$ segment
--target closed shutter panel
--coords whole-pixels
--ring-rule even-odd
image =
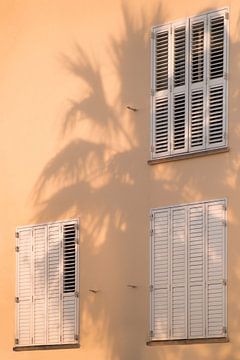
[[[34,262],[33,269],[33,344],[46,344],[46,303],[47,299],[46,296],[47,256],[47,227],[45,226],[33,227],[33,264]]]
[[[171,230],[172,234],[171,239],[171,257],[172,261],[171,268],[171,306],[172,310],[171,317],[171,337],[174,339],[183,339],[187,337],[187,224],[186,207],[179,207],[171,210]]]
[[[169,339],[170,335],[170,299],[169,295],[170,277],[169,271],[170,267],[169,239],[170,233],[170,210],[165,210],[161,211],[153,212],[152,219],[152,228],[151,247],[152,259],[151,282],[152,286],[151,299],[151,322],[152,338],[164,340]]]
[[[188,208],[188,338],[201,338],[205,336],[205,227],[204,204],[200,204],[198,205],[190,205]]]
[[[62,324],[63,332],[63,337],[62,339],[63,343],[69,343],[77,341],[78,333],[77,318],[78,296],[77,273],[78,266],[77,247],[78,230],[76,222],[71,222],[63,224],[63,326]]]
[[[227,78],[227,25],[226,12],[222,11],[208,15],[208,46],[209,50],[208,57],[208,80],[207,95],[208,101],[207,142],[207,147],[210,148],[226,145],[226,134],[227,130],[226,125],[226,112]]]
[[[32,228],[25,228],[23,229],[17,229],[17,251],[17,300],[16,313],[17,317],[16,322],[16,343],[21,346],[28,345],[32,344]]]
[[[225,201],[220,201],[207,204],[207,262],[206,266],[207,278],[207,295],[206,299],[207,315],[206,323],[207,331],[207,337],[222,337],[226,336],[226,311],[225,307],[226,301],[226,280],[225,257],[226,251],[225,236],[226,238],[225,231],[226,222],[225,215]]]
[[[170,154],[170,140],[169,136],[170,132],[170,77],[171,51],[170,45],[171,41],[170,30],[170,26],[164,26],[154,29],[153,33],[152,50],[153,55],[152,78],[152,146],[153,144],[152,154],[153,158],[161,156],[165,156]]]
[[[190,19],[190,86],[189,93],[190,97],[189,114],[189,147],[190,151],[204,150],[206,141],[206,129],[205,125],[206,117],[206,54],[207,47],[206,46],[207,16],[201,16]]]
[[[48,338],[47,340],[48,344],[57,344],[61,342],[61,299],[62,289],[61,285],[62,279],[62,274],[61,261],[62,263],[61,244],[62,237],[61,230],[61,224],[57,223],[48,225],[48,271],[47,286],[48,292],[47,315],[47,334]]]
[[[188,30],[187,23],[186,21],[182,23],[177,23],[172,25],[172,50],[173,54],[172,59],[173,63],[172,78],[172,86],[173,92],[171,102],[171,128],[171,153],[174,154],[188,151],[188,75],[188,36],[187,38]]]

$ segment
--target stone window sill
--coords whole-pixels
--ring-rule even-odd
[[[189,153],[172,155],[170,156],[157,159],[148,160],[148,164],[151,165],[159,164],[160,163],[164,163],[172,161],[183,160],[185,159],[198,157],[212,155],[220,153],[229,152],[231,148],[227,147],[222,147],[222,148],[206,150],[193,153]]]
[[[189,339],[169,340],[151,340],[146,343],[149,346],[154,346],[159,345],[157,346],[170,345],[179,345],[194,344],[198,344],[217,343],[225,343],[229,342],[229,338],[227,337],[224,337],[220,338],[205,338],[193,339]]]
[[[61,349],[67,349],[80,348],[80,344],[58,344],[54,345],[41,345],[23,346],[17,346],[13,347],[13,350],[16,351],[24,351],[41,350],[49,350],[54,349],[52,350]]]

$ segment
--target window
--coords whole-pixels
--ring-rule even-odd
[[[15,340],[16,348],[26,346],[73,344],[78,344],[79,332],[78,314],[79,310],[79,268],[78,264],[79,260],[79,249],[78,241],[79,237],[78,220],[70,220],[39,225],[19,227],[16,232],[17,275],[16,298],[16,338]]]
[[[212,338],[225,338],[227,333],[226,315],[226,200],[219,200],[155,209],[151,213],[151,288],[151,340],[166,340]]]
[[[222,148],[227,146],[227,55],[228,37],[228,13],[225,9],[198,16],[170,24],[154,27],[152,31],[152,134],[151,159],[157,159],[189,153],[194,153],[214,149]]]

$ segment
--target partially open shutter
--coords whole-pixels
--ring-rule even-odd
[[[207,30],[207,16],[198,16],[190,19],[190,76],[189,87],[190,85],[189,93],[190,97],[189,114],[189,151],[195,151],[205,149],[206,143],[206,129],[205,125],[206,117],[206,66],[207,38],[206,34]]]
[[[34,227],[32,231],[33,235],[33,344],[46,344],[46,331],[47,327],[46,324],[47,320],[46,316],[47,296],[46,288],[47,270],[47,227],[43,225]]]
[[[205,337],[205,204],[198,204],[196,205],[190,205],[188,208],[188,338],[201,338]]]
[[[152,68],[152,157],[155,158],[161,156],[165,156],[170,154],[170,79],[171,49],[170,45],[171,43],[170,26],[166,26],[158,27],[153,30],[152,51],[153,56],[152,63],[153,61]]]
[[[78,261],[77,251],[78,227],[76,222],[68,222],[63,224],[63,314],[62,333],[63,337],[62,339],[63,343],[69,343],[77,341],[78,333],[77,312],[78,306],[78,283],[77,279]]]
[[[220,201],[218,202],[213,202],[206,205],[207,219],[207,262],[206,266],[207,278],[207,294],[206,299],[207,317],[206,321],[207,333],[207,337],[222,337],[226,336],[226,291],[226,263],[225,259],[226,255],[226,234],[225,201]]]
[[[172,88],[171,111],[171,153],[174,154],[180,153],[188,151],[188,25],[187,21],[179,23],[174,23],[172,26],[172,64],[173,66],[171,80]]]
[[[226,101],[227,91],[227,35],[228,25],[227,27],[228,17],[226,11],[220,11],[208,15],[208,46],[209,50],[208,57],[208,84],[207,91],[208,105],[207,134],[207,148],[220,147],[226,144],[227,131],[226,120],[227,105]]]
[[[171,311],[172,309],[171,318],[171,337],[174,339],[183,339],[187,337],[187,214],[186,207],[178,207],[171,210],[171,257],[172,261],[171,266]]]
[[[32,228],[25,228],[21,229],[19,228],[16,233],[17,235],[17,239],[16,243],[17,247],[17,286],[16,293],[17,291],[16,304],[16,313],[17,317],[16,322],[16,344],[21,346],[28,345],[32,344],[32,280]]]
[[[59,223],[48,224],[48,270],[47,287],[48,291],[47,312],[47,334],[48,338],[47,340],[48,344],[57,344],[61,342],[61,305],[62,289],[61,285],[62,279],[62,271],[61,260],[62,256],[61,251],[61,240],[62,242],[61,224]]]
[[[152,213],[152,218],[151,255],[152,260],[151,263],[152,267],[151,272],[151,282],[152,286],[151,293],[151,321],[152,339],[168,340],[170,336],[170,295],[169,291],[170,283],[170,252],[169,254],[170,247],[170,243],[169,239],[170,235],[170,209],[166,210],[158,211]]]

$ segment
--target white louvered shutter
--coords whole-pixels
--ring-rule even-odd
[[[208,72],[208,79],[207,92],[208,106],[207,129],[207,148],[214,148],[222,146],[226,144],[227,132],[226,116],[227,108],[226,95],[227,97],[227,28],[228,30],[227,21],[228,23],[226,11],[222,11],[214,13],[208,15],[208,62],[207,66]]]
[[[17,234],[17,239],[16,243],[17,247],[17,251],[16,255],[17,261],[17,286],[16,293],[17,291],[16,304],[16,344],[21,346],[28,345],[32,343],[32,314],[33,310],[32,303],[32,228],[25,228],[23,229],[17,229],[16,236]]]
[[[171,104],[171,153],[174,154],[180,153],[188,151],[188,25],[187,21],[179,23],[174,23],[172,26],[172,58],[171,62],[172,66],[171,77],[171,87],[172,91]]]
[[[61,245],[62,239],[61,224],[59,223],[48,224],[48,265],[47,288],[47,294],[48,299],[47,304],[47,344],[59,344],[61,341],[61,305],[62,289],[61,285],[62,281],[62,258]]]
[[[169,339],[170,335],[170,295],[169,291],[170,281],[170,255],[169,251],[170,247],[169,241],[170,231],[170,210],[162,210],[164,211],[152,212],[152,226],[151,247],[152,257],[151,282],[152,286],[151,297],[151,321],[152,339],[159,339],[164,340]]]
[[[207,16],[198,16],[190,19],[190,68],[189,95],[190,99],[189,110],[189,150],[192,151],[203,150],[206,146],[206,128],[205,124],[206,118],[206,63],[207,55],[206,57],[207,49]]]
[[[152,48],[152,52],[153,56],[152,61],[153,62],[152,67],[152,157],[155,158],[161,156],[165,156],[170,154],[170,80],[171,48],[171,43],[170,26],[167,25],[154,29],[153,33]]]
[[[17,241],[17,318],[16,346],[71,344],[69,343],[77,343],[79,338],[78,313],[78,273],[79,269],[78,262],[78,222],[74,220],[72,221],[58,222],[25,228],[19,228],[17,232],[18,236]]]
[[[46,226],[37,226],[32,229],[33,243],[33,308],[33,344],[46,344],[46,324],[47,320],[46,316],[47,296],[46,287],[47,265],[47,230]]]
[[[225,201],[220,201],[218,202],[213,202],[206,205],[207,225],[207,242],[206,246],[207,250],[207,258],[206,271],[207,275],[206,302],[206,321],[207,337],[222,337],[226,336],[226,257],[226,220]]]
[[[205,320],[206,316],[205,311],[205,296],[206,298],[205,289],[205,204],[199,204],[197,205],[190,205],[188,208],[188,338],[201,338],[205,337]]]
[[[185,207],[178,207],[171,210],[171,337],[174,339],[183,339],[187,337],[187,213]]]
[[[77,274],[78,264],[77,247],[78,231],[76,222],[71,222],[63,224],[63,299],[62,322],[62,339],[63,343],[72,343],[78,341],[78,324],[77,320],[78,300],[78,287]]]

